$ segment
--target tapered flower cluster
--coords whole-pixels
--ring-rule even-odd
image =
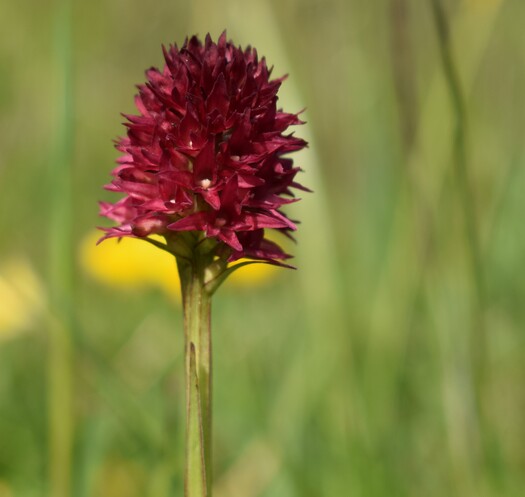
[[[277,92],[284,78],[272,80],[264,58],[259,60],[255,49],[249,47],[244,50],[233,45],[223,33],[216,44],[208,34],[204,44],[194,36],[179,49],[176,45],[164,50],[165,65],[162,71],[152,68],[146,71],[147,83],[138,86],[139,93],[134,99],[140,115],[126,115],[127,136],[117,141],[117,149],[123,153],[112,173],[114,179],[105,189],[126,195],[115,204],[101,202],[101,214],[117,222],[117,227],[107,228],[105,237],[146,237],[152,234],[162,235],[175,242],[182,232],[196,232],[216,241],[217,253],[225,254],[230,261],[243,257],[277,262],[288,257],[279,246],[265,238],[265,227],[288,233],[296,226],[281,210],[282,206],[296,200],[292,189],[304,189],[294,179],[299,169],[286,154],[306,147],[306,141],[285,132],[289,126],[303,124],[296,114],[286,113],[277,108]]]

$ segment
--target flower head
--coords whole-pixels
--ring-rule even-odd
[[[278,245],[265,238],[264,229],[269,228],[288,233],[297,227],[280,209],[294,200],[293,188],[307,190],[294,181],[298,169],[286,154],[304,148],[307,142],[286,132],[288,126],[302,124],[297,114],[286,113],[277,108],[277,92],[284,78],[272,80],[264,58],[259,60],[256,50],[250,47],[243,50],[229,42],[224,32],[215,44],[208,35],[203,43],[195,36],[185,42],[179,50],[176,45],[164,50],[165,65],[162,70],[151,68],[146,71],[147,83],[138,86],[139,93],[134,99],[140,115],[126,115],[127,136],[118,140],[116,147],[122,154],[112,174],[114,179],[105,189],[126,194],[116,204],[101,202],[101,214],[117,222],[119,226],[105,229],[107,237],[147,237],[153,234],[165,236],[168,246],[175,247],[188,232],[212,241],[214,253],[231,261],[244,257],[275,262],[289,257]]]

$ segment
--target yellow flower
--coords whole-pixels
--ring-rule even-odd
[[[502,0],[467,0],[467,2],[470,8],[474,10],[482,10],[498,8]]]
[[[4,480],[0,480],[0,497],[11,497],[14,495],[13,494],[9,485]]]
[[[146,475],[143,467],[133,461],[119,460],[114,459],[106,461],[98,473],[95,485],[96,490],[95,495],[103,495],[109,497],[123,497],[121,496],[137,497],[141,495],[146,483]]]
[[[0,311],[0,340],[15,336],[29,327],[36,316],[44,307],[44,293],[41,282],[27,260],[20,258],[15,258],[6,261],[0,268]]]
[[[99,245],[95,245],[100,236],[100,232],[94,231],[85,237],[80,246],[80,256],[82,265],[86,272],[102,283],[119,288],[136,289],[154,286],[159,286],[170,295],[180,299],[179,279],[174,257],[167,253],[142,240],[128,237],[119,240],[114,238],[106,240]]]
[[[174,257],[143,240],[127,237],[120,240],[114,238],[106,240],[99,245],[95,245],[100,236],[100,231],[92,231],[82,241],[80,247],[80,259],[83,269],[98,281],[107,285],[119,288],[134,289],[142,289],[148,287],[157,287],[162,289],[170,296],[180,300],[180,283]],[[263,285],[273,280],[280,268],[266,264],[250,264],[234,272],[228,279],[226,285],[236,288],[243,288]],[[151,236],[159,241],[164,241],[161,237]],[[241,260],[236,263],[245,261]]]

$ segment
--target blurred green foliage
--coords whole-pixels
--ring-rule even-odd
[[[287,112],[305,108],[306,125],[296,131],[310,141],[310,149],[296,158],[305,171],[301,181],[316,191],[294,206],[293,215],[302,221],[294,250],[299,271],[282,271],[271,283],[241,291],[227,285],[215,297],[213,313],[214,343],[215,480],[217,497],[419,496],[522,496],[525,488],[525,305],[525,231],[523,227],[525,176],[525,69],[524,2],[520,0],[443,0],[452,57],[463,97],[467,207],[457,172],[457,117],[446,76],[431,0],[283,0],[167,2],[110,1],[72,2],[70,64],[66,68],[57,37],[63,27],[59,1],[16,0],[0,2],[0,253],[0,497],[49,496],[48,370],[50,322],[57,318],[51,305],[50,230],[53,205],[61,198],[73,221],[64,236],[73,243],[75,260],[81,240],[98,223],[96,201],[115,197],[102,191],[116,155],[110,140],[122,132],[120,112],[133,112],[134,84],[142,82],[145,68],[162,64],[161,43],[181,42],[188,33],[219,35],[224,28],[238,45],[252,44],[275,66],[274,75],[289,74],[280,98]],[[75,261],[73,292],[73,412],[72,497],[118,497],[182,495],[183,396],[182,327],[180,306],[159,290],[115,290],[94,280]],[[72,172],[72,205],[56,173],[56,159]],[[475,276],[469,227],[474,229],[482,283]],[[58,152],[69,132],[73,158]],[[63,118],[63,99],[72,90],[73,106]],[[65,121],[74,129],[59,131]]]

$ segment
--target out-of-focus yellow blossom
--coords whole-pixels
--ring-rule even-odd
[[[150,286],[159,287],[170,295],[180,299],[180,284],[175,260],[173,256],[142,240],[126,237],[119,241],[115,238],[109,239],[98,245],[95,244],[101,235],[99,231],[94,231],[86,236],[81,243],[80,250],[81,263],[86,272],[102,283],[121,288],[139,289]],[[226,285],[243,288],[263,285],[272,280],[281,269],[267,264],[250,264],[235,271],[227,280]],[[151,236],[161,242],[163,238]]]
[[[0,268],[0,340],[15,336],[21,332],[27,330],[37,314],[42,311],[44,304],[44,292],[41,282],[27,260],[19,257],[6,261]]]
[[[97,480],[95,484],[95,495],[101,495],[109,497],[136,497],[140,496],[145,485],[146,477],[144,470],[141,466],[131,461],[117,460],[112,460],[106,462],[99,472]]]
[[[502,0],[467,0],[467,5],[474,10],[483,10],[492,9],[498,7],[502,2]]]
[[[159,286],[171,296],[175,296],[180,299],[180,283],[174,257],[143,240],[126,237],[121,239],[111,238],[98,245],[95,244],[101,235],[99,231],[94,231],[83,239],[80,249],[81,263],[85,270],[99,281],[112,286],[131,289],[138,289],[150,286]]]
[[[233,272],[227,279],[225,285],[229,285],[230,284],[237,287],[242,287],[261,286],[267,283],[277,276],[278,272],[284,269],[264,263],[256,263],[247,265]],[[248,259],[241,259],[235,262],[235,264],[248,261]]]
[[[12,492],[10,487],[7,483],[7,482],[0,480],[0,497],[13,497],[13,492]]]

